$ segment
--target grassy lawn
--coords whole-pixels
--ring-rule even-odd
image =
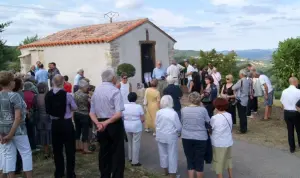
[[[77,153],[76,158],[76,170],[77,178],[99,178],[100,176],[98,168],[98,154],[96,151],[94,154],[88,155],[83,155],[79,153]],[[53,159],[44,160],[42,155],[37,154],[35,155],[34,156],[34,178],[52,178],[54,173],[54,166]],[[133,168],[128,164],[126,165],[125,174],[125,178],[158,178],[162,177],[154,174],[155,173],[150,173],[148,172],[142,168]]]

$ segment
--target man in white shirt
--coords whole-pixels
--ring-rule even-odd
[[[172,60],[172,61],[171,65],[167,68],[167,75],[171,77],[175,80],[176,80],[175,85],[179,85],[179,81],[180,71],[184,69],[184,67],[179,64],[177,64],[176,60]]]
[[[288,140],[290,148],[290,152],[293,153],[295,152],[295,147],[296,149],[295,143],[294,132],[294,128],[296,128],[296,130],[298,138],[298,144],[300,147],[300,113],[298,112],[296,107],[297,103],[300,99],[300,90],[295,87],[298,86],[298,79],[295,77],[291,77],[289,80],[290,86],[282,92],[282,95],[280,100],[284,109],[284,118],[287,125],[288,133]]]
[[[274,92],[273,89],[272,85],[270,80],[266,75],[260,74],[254,69],[252,70],[255,71],[255,75],[258,76],[259,81],[262,87],[263,92],[264,94],[264,98],[265,112],[263,120],[267,120],[270,119],[271,113],[272,113],[273,97]]]
[[[192,74],[195,70],[193,66],[191,65],[190,64],[188,60],[186,59],[185,58],[184,62],[187,69],[186,77],[188,78],[188,82],[187,86],[189,90],[190,84],[190,83],[192,80]]]

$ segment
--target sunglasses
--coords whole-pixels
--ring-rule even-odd
[[[226,78],[226,80],[231,80],[228,78]]]
[[[127,77],[123,77],[123,79],[129,79]]]

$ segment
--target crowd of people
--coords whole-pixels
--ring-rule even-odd
[[[102,178],[123,178],[125,166],[125,140],[128,147],[128,160],[132,166],[142,166],[139,157],[142,132],[152,133],[157,143],[160,165],[166,175],[172,178],[177,177],[178,151],[179,138],[182,138],[182,145],[187,162],[188,178],[204,178],[204,164],[211,164],[218,178],[222,178],[224,169],[228,171],[228,176],[232,178],[232,147],[233,143],[232,132],[233,125],[239,123],[240,129],[238,134],[246,134],[248,118],[255,118],[258,108],[258,97],[264,97],[265,112],[262,121],[267,121],[271,119],[274,89],[269,78],[256,70],[250,63],[247,68],[240,70],[239,79],[235,82],[232,74],[226,74],[223,84],[221,73],[211,64],[201,69],[185,60],[185,68],[174,60],[166,69],[159,60],[151,75],[147,72],[146,87],[142,103],[137,103],[138,96],[133,90],[126,73],[122,73],[120,80],[112,69],[104,70],[101,75],[102,83],[95,88],[85,76],[83,68],[78,70],[74,80],[74,86],[68,82],[69,76],[62,76],[54,63],[50,63],[48,71],[44,69],[44,65],[39,61],[26,75],[17,74],[7,71],[0,71],[0,141],[0,178],[8,177],[14,178],[16,173],[22,170],[28,178],[32,178],[32,152],[42,147],[45,159],[54,158],[55,169],[54,178],[75,178],[75,153],[91,154],[89,147],[94,132],[100,145],[99,160],[99,168]],[[300,104],[300,92],[297,78],[291,76],[290,81],[291,86],[282,93],[281,101],[284,109],[284,115],[287,125],[290,148],[291,152],[295,152],[294,127],[300,139],[300,122],[298,121]],[[183,93],[181,72],[186,68],[186,72],[184,76],[187,80],[188,106],[182,107],[181,100]],[[66,155],[66,165],[64,159]]]

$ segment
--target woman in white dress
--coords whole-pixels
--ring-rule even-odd
[[[120,88],[121,93],[123,100],[124,104],[125,104],[129,103],[128,99],[128,95],[132,90],[131,84],[128,82],[128,78],[127,73],[122,73],[121,76],[121,81],[119,85],[119,86],[116,87]]]
[[[173,108],[173,100],[170,95],[166,95],[161,98],[160,105],[161,109],[157,112],[156,117],[156,140],[158,144],[159,155],[160,159],[160,166],[165,170],[165,175],[169,175],[172,178],[176,178],[178,157],[178,136],[181,131],[182,126],[179,119],[178,115]]]
[[[132,166],[142,166],[139,162],[139,156],[140,144],[142,132],[142,124],[144,121],[144,114],[143,107],[140,105],[135,103],[137,99],[137,94],[133,92],[129,93],[128,98],[129,103],[124,105],[125,106],[125,110],[123,111],[124,125],[128,140],[128,156],[130,163],[131,161]]]

